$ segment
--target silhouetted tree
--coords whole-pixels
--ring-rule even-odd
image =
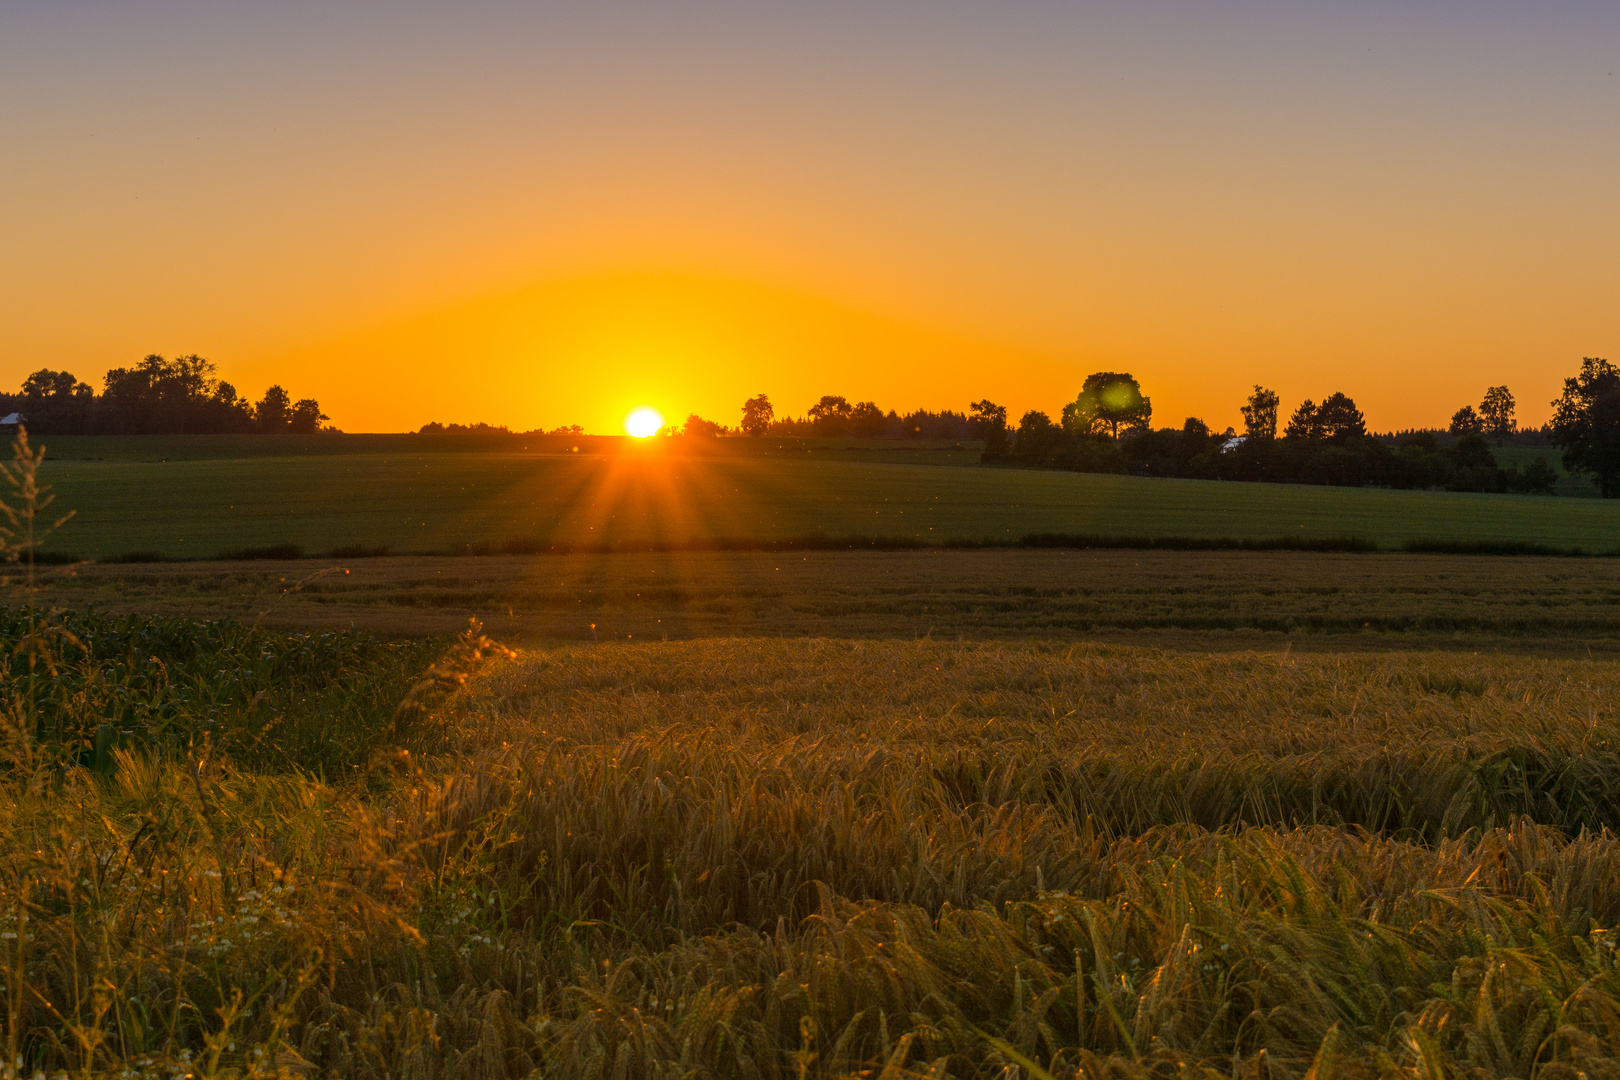
[[[1448,428],[1449,434],[1456,436],[1462,436],[1481,433],[1484,429],[1484,424],[1480,417],[1472,407],[1465,405],[1454,413]]]
[[[1244,419],[1246,439],[1259,441],[1267,441],[1276,439],[1280,399],[1275,392],[1256,384],[1246,404],[1241,411]]]
[[[1489,388],[1486,392],[1479,410],[1485,433],[1499,441],[1505,441],[1516,429],[1515,409],[1516,401],[1506,385]]]
[[[100,395],[69,372],[42,369],[27,376],[18,395],[0,395],[12,409],[25,412],[31,428],[45,434],[209,434],[253,431],[256,427],[253,405],[240,396],[233,385],[215,377],[215,364],[195,354],[170,359],[151,353],[132,366],[109,369],[103,378],[104,388]],[[283,393],[283,424],[273,430],[319,431],[326,418],[312,398],[293,405]]]
[[[318,402],[314,399],[301,399],[294,404],[288,418],[287,430],[292,433],[301,434],[313,434],[320,430],[321,424],[330,418],[321,413]]]
[[[849,414],[849,425],[854,435],[863,438],[875,438],[883,435],[887,424],[885,414],[874,402],[864,401],[854,405]]]
[[[741,430],[750,437],[762,437],[769,428],[774,418],[774,409],[768,397],[763,393],[745,401],[742,407]]]
[[[977,430],[983,431],[993,427],[1005,428],[1007,424],[1007,408],[994,403],[985,398],[971,404],[969,412]]]
[[[1312,399],[1305,399],[1291,415],[1284,432],[1286,438],[1297,440],[1312,440],[1320,438],[1321,431],[1318,419],[1318,407]]]
[[[1121,426],[1127,429],[1146,429],[1152,414],[1151,400],[1143,395],[1137,382],[1130,373],[1098,372],[1087,377],[1077,398],[1063,408],[1062,427],[1071,434],[1084,435],[1106,430],[1111,437],[1117,440]]]
[[[852,409],[848,401],[843,396],[825,395],[807,411],[816,434],[822,437],[840,436],[847,433]]]
[[[1007,423],[1007,408],[985,399],[970,404],[970,416],[985,444],[980,460],[987,462],[1000,460],[1006,456],[1009,446]]]
[[[1323,401],[1316,414],[1316,421],[1321,433],[1321,437],[1329,441],[1341,443],[1348,439],[1366,436],[1365,418],[1353,400],[1343,393],[1336,392]]]
[[[280,385],[272,385],[266,391],[264,396],[255,407],[254,411],[256,426],[262,431],[268,433],[282,433],[290,430],[292,403],[286,391]]]
[[[707,420],[696,414],[689,414],[681,429],[683,435],[705,438],[712,438],[725,434],[725,429],[723,425]]]
[[[1045,412],[1030,410],[1021,417],[1013,446],[1013,457],[1020,462],[1031,465],[1055,466],[1059,464],[1058,458],[1071,439]]]
[[[78,381],[70,372],[42,369],[25,378],[21,390],[22,400],[20,405],[30,429],[39,434],[72,433],[90,431],[93,417],[94,391],[88,384]]]
[[[1561,397],[1553,402],[1555,410],[1551,426],[1554,442],[1563,447],[1563,464],[1568,471],[1590,473],[1596,478],[1602,498],[1620,497],[1620,371],[1606,359],[1584,357],[1580,373],[1566,379]]]
[[[78,380],[70,372],[42,369],[26,377],[20,390],[24,397],[38,399],[60,399],[78,397],[83,398],[93,396],[94,392],[92,387]]]
[[[194,354],[169,360],[151,353],[132,368],[109,369],[104,378],[104,391],[97,406],[97,429],[117,432],[216,433],[248,430],[251,426],[250,408],[236,396],[233,388],[216,380],[214,363]]]
[[[1347,395],[1335,392],[1318,405],[1306,398],[1291,416],[1284,434],[1290,439],[1339,443],[1366,435],[1364,416]]]

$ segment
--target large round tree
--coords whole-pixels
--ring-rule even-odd
[[[1555,408],[1552,427],[1554,441],[1563,448],[1563,462],[1567,470],[1592,474],[1604,498],[1620,497],[1620,370],[1603,358],[1584,358],[1578,375],[1566,379],[1562,396],[1552,403]]]

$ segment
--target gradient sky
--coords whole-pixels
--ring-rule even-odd
[[[1454,409],[1505,381],[1533,423],[1583,356],[1620,354],[1620,4],[891,2],[586,4],[0,1],[0,388],[40,367],[67,368],[88,382],[149,352],[205,354],[250,395],[278,380],[350,431],[411,429],[430,419],[615,430],[632,405],[736,423],[741,400],[761,391],[795,414],[826,392],[896,407],[959,408],[980,397],[1055,413],[1092,369],[1134,371],[1166,425],[1193,413],[1224,427],[1256,381],[1278,389],[1285,405],[1344,389],[1379,429],[1443,424]]]

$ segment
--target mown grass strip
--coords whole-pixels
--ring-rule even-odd
[[[129,552],[100,558],[103,563],[288,560],[312,557],[347,559],[377,558],[391,555],[457,557],[504,555],[574,555],[729,552],[978,550],[1009,549],[1302,552],[1373,554],[1389,552],[1527,557],[1620,558],[1620,548],[1601,550],[1530,543],[1485,541],[1409,540],[1393,546],[1354,536],[1331,538],[1289,537],[1258,538],[1039,533],[1012,539],[951,538],[936,541],[911,537],[866,535],[830,536],[815,534],[783,538],[721,537],[674,541],[626,540],[597,543],[578,543],[530,538],[495,541],[473,541],[419,551],[399,550],[390,545],[347,544],[314,556],[296,544],[282,543],[226,550],[207,556],[168,556],[156,551]],[[52,552],[39,554],[39,563],[59,564],[82,561],[73,555]]]

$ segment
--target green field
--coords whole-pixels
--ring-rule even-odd
[[[1187,481],[1007,469],[963,464],[973,453],[949,447],[759,446],[757,456],[680,456],[612,443],[604,454],[477,450],[379,450],[363,437],[312,437],[284,456],[263,456],[275,438],[64,441],[44,470],[63,507],[79,512],[72,529],[49,542],[52,549],[96,558],[146,551],[177,559],[288,543],[313,553],[360,545],[413,553],[516,542],[585,546],[771,541],[813,535],[899,538],[914,541],[1013,541],[1038,532],[1123,537],[1362,539],[1393,547],[1414,540],[1536,544],[1607,551],[1620,546],[1620,504],[1596,500]],[[380,445],[412,447],[412,436],[377,436]],[[894,462],[895,454],[954,466]],[[332,449],[350,445],[370,448],[354,454]]]

